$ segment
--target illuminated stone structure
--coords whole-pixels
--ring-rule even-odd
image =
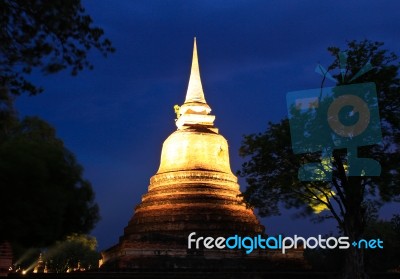
[[[40,253],[36,266],[34,268],[33,273],[43,273],[47,273],[47,268],[44,261],[43,260],[42,253]],[[45,271],[46,269],[46,272]]]
[[[211,110],[205,99],[200,76],[196,43],[195,40],[191,72],[185,102],[180,108],[174,107],[178,118],[176,122],[177,129],[164,141],[159,169],[151,179],[148,191],[142,198],[142,202],[138,205],[121,238],[119,244],[103,252],[103,262],[105,266],[117,269],[189,267],[199,266],[200,259],[204,259],[202,268],[220,264],[222,259],[242,258],[245,254],[239,250],[188,250],[188,235],[192,232],[196,232],[196,236],[229,236],[236,235],[249,236],[264,233],[264,228],[259,222],[251,209],[248,209],[239,197],[240,193],[237,177],[231,172],[227,142],[214,125],[215,116],[210,114]],[[257,252],[253,252],[250,257],[260,256]]]
[[[237,178],[231,172],[229,160],[228,144],[224,137],[218,133],[218,129],[213,126],[215,116],[210,115],[211,110],[205,100],[200,77],[197,53],[195,42],[191,72],[185,103],[179,109],[179,118],[175,121],[178,129],[167,138],[162,146],[161,161],[158,171],[151,179],[148,193],[143,196],[141,204],[136,207],[135,213],[125,230],[123,240],[130,240],[151,239],[155,237],[182,238],[186,239],[190,232],[204,233],[216,235],[221,235],[241,233],[259,233],[263,230],[252,211],[245,206],[237,196],[240,194]]]
[[[13,257],[11,244],[8,242],[3,242],[1,243],[0,244],[0,277],[7,276],[9,272],[10,272],[12,267],[12,263]]]

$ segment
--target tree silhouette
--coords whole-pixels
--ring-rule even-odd
[[[2,199],[0,206],[0,241],[7,240],[26,246],[41,246],[50,244],[72,233],[85,233],[90,231],[99,218],[98,207],[94,200],[94,194],[90,183],[83,178],[83,169],[77,162],[74,155],[65,147],[61,139],[56,136],[55,129],[44,121],[36,117],[19,118],[13,104],[16,97],[22,94],[36,95],[44,90],[39,85],[31,82],[28,77],[34,70],[41,71],[44,75],[57,73],[63,70],[69,70],[73,76],[85,68],[92,69],[93,65],[89,62],[88,53],[95,48],[104,56],[115,51],[111,42],[105,38],[103,30],[93,25],[93,20],[85,11],[80,0],[63,1],[59,0],[49,1],[33,0],[0,0],[0,175],[0,195]]]
[[[400,139],[400,82],[398,72],[399,64],[396,64],[397,56],[381,48],[384,43],[366,41],[348,41],[347,58],[347,64],[343,72],[343,80],[341,71],[333,76],[340,81],[337,85],[375,82],[379,103],[379,110],[382,132],[382,144],[354,147],[360,158],[372,158],[380,163],[382,171],[380,176],[348,176],[348,154],[346,149],[340,148],[333,150],[331,156],[327,157],[321,152],[306,152],[302,154],[294,154],[292,149],[289,119],[284,119],[278,123],[270,123],[265,132],[245,136],[240,151],[241,156],[247,158],[238,174],[246,179],[248,186],[243,195],[248,204],[257,208],[262,216],[279,215],[279,204],[283,203],[288,208],[299,208],[303,217],[318,212],[315,219],[320,221],[329,218],[334,218],[343,234],[356,241],[363,237],[368,217],[368,212],[386,202],[400,200],[400,181],[399,177],[400,155],[399,149]],[[332,176],[331,181],[299,181],[298,176],[298,169],[306,163],[321,161],[321,157],[330,160],[324,170],[324,164],[320,164],[322,172],[329,172]],[[355,249],[351,246],[347,251],[346,264],[344,271],[347,278],[364,278],[365,274],[362,250]],[[327,50],[336,58],[328,70],[339,69],[341,64],[339,56],[340,49],[336,47],[331,47]],[[369,61],[374,68],[365,74],[350,81]],[[313,129],[320,130],[323,124],[309,123],[308,132],[313,133]]]
[[[103,38],[103,30],[97,27],[92,26],[92,18],[86,14],[80,0],[63,1],[59,0],[50,1],[8,0],[0,0],[0,39],[1,43],[0,50],[0,91],[0,101],[4,101],[6,94],[19,95],[26,92],[32,95],[40,93],[43,89],[29,81],[26,76],[35,68],[40,70],[45,74],[52,74],[68,68],[74,76],[84,68],[93,68],[87,56],[89,50],[93,48],[97,49],[105,56],[114,50],[110,41]]]
[[[55,136],[55,131],[50,125],[36,117],[28,117],[10,129],[6,140],[0,141],[0,180],[2,200],[0,204],[0,240],[13,241],[28,247],[35,247],[46,246],[72,233],[86,233],[90,231],[99,218],[97,205],[94,201],[94,193],[89,182],[82,177],[83,168],[77,163],[73,154],[65,148],[62,141]]]

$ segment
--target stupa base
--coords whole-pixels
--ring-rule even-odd
[[[302,249],[290,250],[284,255],[281,251],[265,250],[258,250],[248,254],[243,250],[216,249],[202,250],[188,249],[186,245],[167,245],[163,243],[135,241],[123,241],[123,242],[110,248],[102,253],[103,259],[103,263],[100,267],[102,271],[135,271],[139,270],[164,271],[182,270],[201,271],[270,271],[306,270],[310,268],[304,260]]]

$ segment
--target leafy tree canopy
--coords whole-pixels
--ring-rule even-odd
[[[365,250],[365,257],[366,269],[371,272],[377,272],[394,271],[399,269],[398,259],[400,258],[400,232],[399,227],[400,215],[396,214],[389,221],[372,218],[366,228],[365,233],[365,239],[379,239],[384,241],[384,249],[371,249]],[[320,249],[309,249],[305,250],[305,257],[314,270],[321,271],[337,272],[343,267],[345,259],[345,250],[335,249],[331,250],[318,248]]]
[[[62,141],[56,137],[54,128],[42,120],[36,117],[28,117],[20,121],[15,120],[12,126],[7,128],[7,136],[0,132],[0,186],[2,200],[0,204],[0,240],[14,241],[26,246],[46,246],[72,233],[85,233],[90,231],[99,218],[97,205],[94,201],[94,193],[90,183],[82,177],[83,168],[77,163],[73,154],[66,149]]]
[[[316,162],[320,159],[321,153],[314,153],[297,155],[292,152],[290,129],[288,119],[284,119],[278,123],[270,123],[265,132],[245,136],[240,151],[241,156],[248,159],[237,174],[247,178],[248,188],[243,195],[249,204],[259,209],[261,215],[266,216],[279,214],[279,203],[281,202],[288,207],[300,207],[306,215],[325,210],[323,216],[329,218],[336,218],[340,225],[344,225],[343,216],[353,205],[363,207],[364,212],[383,202],[390,201],[398,201],[400,197],[399,157],[400,131],[400,81],[398,73],[399,65],[395,54],[382,49],[383,43],[364,41],[359,42],[352,41],[347,44],[348,63],[344,80],[350,80],[369,60],[374,67],[371,71],[355,80],[351,83],[376,82],[379,102],[379,110],[382,126],[383,144],[359,148],[360,157],[375,158],[382,165],[382,174],[378,177],[346,177],[346,150],[336,150],[333,155],[333,177],[332,182],[302,182],[297,178],[299,167],[306,162]],[[331,71],[339,68],[338,54],[340,49],[336,47],[327,48],[335,59],[329,69]],[[336,73],[335,77],[341,81],[340,73]],[[366,202],[371,199],[376,202]]]
[[[379,105],[379,112],[382,131],[382,143],[373,145],[356,147],[359,158],[369,158],[374,159],[380,163],[382,170],[380,176],[348,176],[348,154],[346,149],[335,149],[328,159],[330,164],[321,161],[321,152],[294,154],[292,148],[289,122],[287,118],[277,123],[269,123],[265,132],[245,136],[239,154],[247,159],[238,174],[246,179],[248,187],[244,193],[244,197],[248,204],[257,208],[262,216],[279,215],[280,205],[284,205],[288,208],[299,208],[302,215],[306,216],[314,213],[318,213],[316,220],[322,220],[333,217],[337,222],[339,228],[351,241],[360,239],[363,235],[370,215],[378,210],[381,205],[390,201],[396,202],[400,201],[400,90],[399,65],[396,54],[383,49],[383,43],[365,40],[360,42],[354,41],[348,42],[346,51],[348,56],[343,79],[340,70],[340,61],[339,54],[342,50],[337,47],[327,48],[335,60],[328,69],[334,72],[333,76],[339,81],[337,85],[358,84],[369,82],[375,82]],[[320,172],[328,172],[332,174],[332,181],[299,181],[298,176],[299,167],[310,162],[322,162]],[[362,253],[350,247],[346,260],[346,273],[349,278],[364,278]],[[367,63],[372,63],[373,69],[363,75],[351,80]],[[306,132],[312,132],[322,127],[307,123],[310,128]]]
[[[100,254],[96,251],[97,247],[97,241],[93,236],[74,234],[69,236],[63,241],[58,242],[44,253],[44,259],[50,272],[54,272],[61,273],[69,271],[78,271],[94,269],[98,268],[99,259],[101,258]]]
[[[68,68],[74,76],[85,68],[92,69],[92,65],[87,58],[88,51],[93,48],[97,49],[104,55],[114,51],[111,42],[103,36],[103,30],[92,25],[93,20],[85,11],[80,0],[71,0],[67,1],[59,0],[48,1],[42,0],[0,0],[0,91],[0,102],[6,100],[6,94],[19,95],[24,92],[34,95],[41,92],[42,88],[34,84],[27,79],[27,75],[35,68],[39,69],[46,74],[55,73]]]
[[[111,42],[105,37],[102,29],[93,25],[93,20],[85,11],[80,0],[63,1],[59,0],[50,1],[38,0],[0,0],[0,182],[0,194],[2,198],[0,205],[0,241],[7,240],[15,242],[20,246],[45,246],[72,233],[85,233],[91,230],[99,218],[97,205],[94,201],[94,194],[90,183],[83,178],[82,169],[71,152],[66,149],[62,141],[56,136],[54,128],[37,117],[30,117],[20,120],[13,105],[15,97],[24,93],[35,95],[42,92],[42,88],[28,79],[29,74],[36,70],[46,74],[52,74],[64,70],[69,70],[73,76],[85,68],[92,69],[88,56],[91,49],[96,49],[103,55],[114,52]]]

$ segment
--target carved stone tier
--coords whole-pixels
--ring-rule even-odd
[[[120,240],[146,240],[158,238],[172,238],[178,241],[187,241],[187,237],[191,232],[195,232],[199,235],[210,236],[225,236],[237,234],[252,235],[263,232],[263,227],[259,223],[252,210],[248,209],[239,197],[240,193],[236,177],[231,174],[209,171],[199,171],[193,170],[172,172],[158,174],[152,177],[148,193],[142,196],[142,202],[135,208],[135,213],[124,231],[124,235]]]

